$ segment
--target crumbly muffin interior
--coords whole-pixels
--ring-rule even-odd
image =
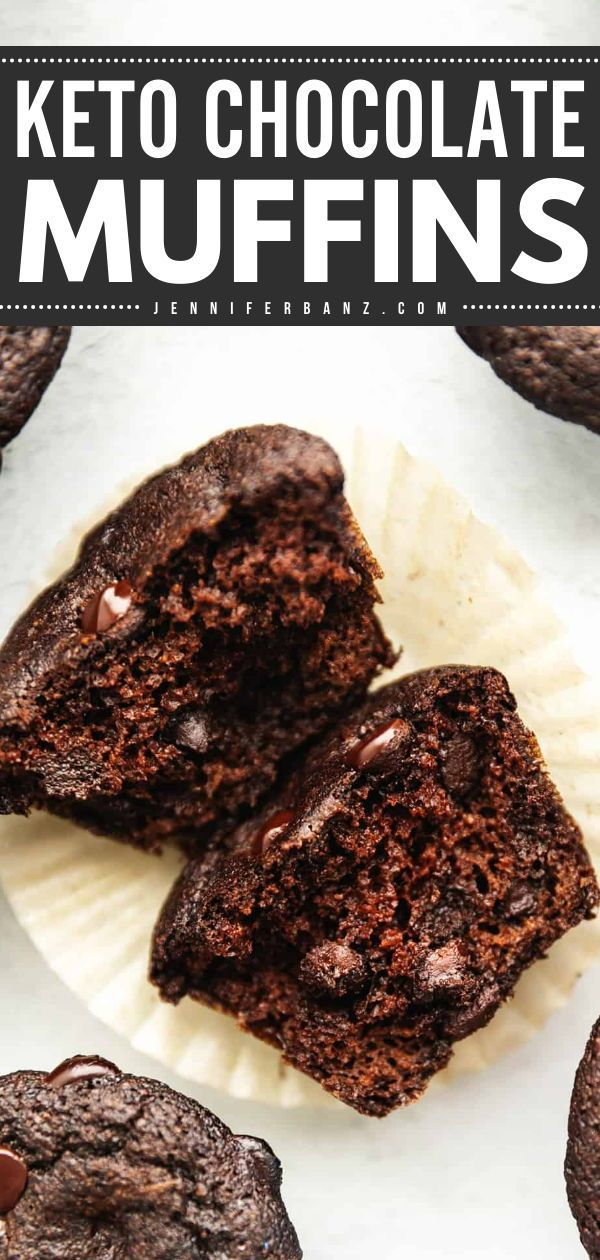
[[[176,1000],[186,992],[235,1013],[246,1028],[283,1049],[287,1058],[361,1110],[378,1115],[419,1096],[432,1073],[448,1060],[452,1043],[489,1020],[525,968],[570,926],[591,913],[597,898],[596,884],[578,832],[542,767],[537,744],[519,720],[504,680],[492,670],[449,672],[446,686],[425,687],[417,703],[405,704],[393,685],[380,693],[399,696],[396,704],[383,700],[384,720],[396,719],[396,738],[373,762],[357,768],[351,765],[351,723],[344,723],[337,739],[313,751],[302,779],[274,807],[286,824],[260,856],[248,825],[238,830],[229,859],[192,863],[163,913],[154,942],[154,978],[167,999]],[[360,740],[382,721],[374,699],[367,720],[356,719],[355,738]]]
[[[4,771],[3,791],[13,803],[46,805],[91,827],[151,847],[175,833],[193,845],[253,807],[275,780],[281,760],[325,727],[342,705],[360,696],[379,667],[393,659],[372,610],[375,593],[366,555],[356,543],[343,499],[314,502],[292,494],[257,511],[231,512],[210,536],[194,532],[146,575],[127,614],[105,633],[82,634],[80,643],[27,707],[26,720],[1,731],[0,756]]]

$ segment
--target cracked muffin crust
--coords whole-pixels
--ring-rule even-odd
[[[546,773],[535,739],[521,722],[505,679],[493,669],[447,666],[422,671],[376,691],[315,748],[261,814],[236,829],[224,847],[188,864],[159,917],[153,944],[151,978],[167,1001],[176,1002],[186,994],[234,1015],[246,1029],[280,1049],[287,1061],[316,1079],[334,1095],[366,1114],[381,1115],[419,1098],[433,1074],[448,1062],[453,1043],[485,1024],[512,991],[519,975],[570,927],[593,914],[599,900],[596,881],[579,832]]]
[[[301,1250],[280,1196],[281,1165],[267,1144],[253,1137],[235,1136],[220,1120],[196,1102],[155,1081],[127,1075],[103,1059],[77,1058],[49,1073],[25,1071],[0,1078],[0,1260],[209,1260],[300,1260]]]
[[[20,431],[38,404],[42,395],[58,369],[70,338],[71,328],[67,326],[37,327],[29,326],[0,326],[0,448],[5,447]]]
[[[498,376],[539,409],[564,420],[582,425],[596,433],[600,433],[600,326],[468,326],[456,328],[462,340],[474,351],[489,362]]]
[[[600,1260],[600,1019],[592,1030],[576,1075],[570,1108],[565,1173],[569,1203],[579,1230],[582,1244],[592,1260]]]
[[[322,439],[278,424],[228,432],[144,484],[88,536],[72,569],[34,602],[12,631],[0,652],[0,811],[19,812],[42,806],[95,830],[152,850],[171,837],[193,848],[245,815],[274,783],[286,758],[362,696],[375,673],[395,659],[373,612],[379,571],[343,497],[343,473],[336,455]]]

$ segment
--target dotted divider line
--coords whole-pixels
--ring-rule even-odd
[[[138,311],[142,308],[139,304],[0,304],[0,310],[18,311],[89,310],[117,310]],[[584,304],[462,304],[462,310],[469,311],[547,310],[574,310],[593,311],[600,309],[600,305],[588,303]]]
[[[419,64],[496,64],[500,65],[547,64],[579,65],[600,63],[600,57],[539,57],[325,57],[126,57],[0,57],[1,64],[152,64],[265,64],[269,65],[350,64],[391,64],[396,65]]]
[[[74,311],[78,310],[82,311],[101,310],[139,311],[141,308],[139,304],[20,304],[0,304],[0,310],[15,311],[48,311],[69,310]]]
[[[599,309],[597,304],[586,304],[463,304],[462,308],[464,311],[519,310],[565,310],[586,311]]]

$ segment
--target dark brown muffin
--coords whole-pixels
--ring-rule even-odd
[[[457,328],[458,333],[468,346],[491,364],[498,376],[538,408],[562,419],[584,426],[600,434],[600,328],[595,326],[470,326]]]
[[[65,326],[40,327],[26,326],[0,326],[0,448],[4,447],[16,436],[38,404],[42,395],[59,367],[70,337],[71,329]]]
[[[146,483],[89,535],[72,570],[38,599],[16,625],[0,653],[0,810],[23,813],[41,805],[96,830],[150,849],[172,835],[193,847],[245,814],[273,784],[284,759],[365,692],[370,679],[394,658],[373,612],[377,567],[342,496],[343,476],[337,456],[323,440],[283,426],[258,426],[224,435]]]
[[[519,975],[571,926],[594,913],[599,891],[579,832],[543,768],[536,740],[521,723],[505,679],[493,669],[448,666],[416,673],[377,692],[318,747],[258,818],[239,827],[229,840],[229,855],[215,853],[189,864],[166,903],[155,932],[150,976],[166,1000],[177,1002],[185,993],[235,1015],[243,1027],[281,1049],[285,1058],[359,1111],[378,1116],[418,1098],[434,1073],[449,1061],[452,1044],[486,1023],[512,991]]]
[[[576,1075],[570,1108],[565,1173],[569,1203],[578,1226],[582,1243],[592,1260],[600,1260],[600,1019],[593,1028]]]
[[[48,1074],[26,1071],[0,1078],[0,1260],[213,1260],[299,1259],[302,1253],[280,1196],[281,1168],[269,1146],[255,1138],[235,1136],[218,1118],[195,1102],[158,1082],[123,1074],[106,1060],[77,1057]]]

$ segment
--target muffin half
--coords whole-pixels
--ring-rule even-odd
[[[382,1115],[421,1096],[432,1075],[449,1061],[453,1043],[485,1024],[512,991],[521,973],[567,930],[597,909],[598,888],[582,839],[545,770],[535,739],[522,723],[505,679],[493,669],[448,666],[416,673],[375,693],[316,747],[259,816],[235,830],[224,848],[189,864],[166,903],[155,932],[150,976],[166,1000],[176,1002],[186,994],[234,1015],[245,1028],[280,1049],[287,1061],[316,1079],[334,1095],[366,1114]]]

